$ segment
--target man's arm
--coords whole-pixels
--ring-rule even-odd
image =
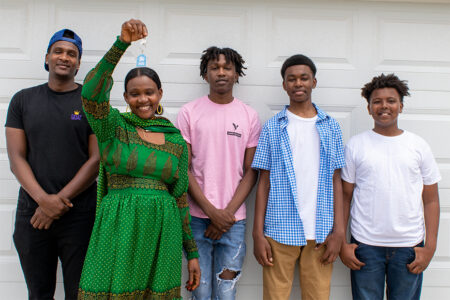
[[[73,206],[69,199],[56,195],[50,195],[46,193],[38,183],[28,162],[26,159],[27,153],[27,142],[24,130],[21,129],[6,127],[6,134],[7,150],[10,163],[10,167],[12,172],[25,190],[37,203],[45,214],[52,219],[58,218],[66,212]]]
[[[414,248],[416,257],[412,263],[407,265],[410,272],[415,274],[419,274],[427,268],[433,256],[436,249],[440,214],[440,210],[438,188],[438,184],[436,183],[431,185],[424,185],[422,196],[423,200],[424,217],[425,221],[426,237],[424,248],[418,247]]]
[[[98,174],[100,156],[96,137],[93,133],[89,136],[88,147],[88,152],[89,158],[81,167],[69,183],[62,189],[58,192],[58,195],[63,198],[72,199],[88,188],[96,179]]]
[[[323,264],[328,264],[334,262],[339,254],[341,247],[342,241],[345,234],[343,223],[343,206],[342,183],[340,173],[341,169],[335,169],[333,176],[333,184],[334,206],[334,223],[332,231],[327,237],[323,244],[318,248],[325,246],[327,247],[321,259]]]
[[[222,232],[225,232],[234,224],[235,220],[234,214],[224,209],[218,209],[212,205],[210,201],[206,198],[194,176],[191,172],[191,146],[188,142],[187,144],[189,156],[189,166],[188,170],[189,182],[189,186],[188,191],[191,197],[191,199],[195,201],[203,211],[210,219],[212,223],[216,228]]]
[[[361,267],[365,265],[365,264],[357,259],[355,255],[355,251],[358,245],[352,244],[347,243],[346,238],[345,232],[348,227],[348,222],[350,214],[350,207],[353,196],[354,184],[346,182],[347,181],[342,180],[343,200],[343,221],[344,235],[342,241],[342,245],[340,255],[341,261],[349,268],[353,270],[360,270]]]
[[[256,193],[255,210],[253,230],[254,250],[254,255],[259,264],[263,266],[273,266],[273,261],[271,249],[270,245],[264,235],[264,226],[265,216],[267,204],[270,188],[270,170],[260,170],[260,175]]]

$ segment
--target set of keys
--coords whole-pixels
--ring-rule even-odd
[[[147,39],[145,38],[140,41],[140,46],[141,54],[137,56],[136,67],[146,67],[146,56],[144,53],[144,51],[146,47]]]

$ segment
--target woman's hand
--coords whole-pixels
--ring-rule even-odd
[[[200,282],[201,273],[198,258],[193,258],[188,261],[188,265],[189,279],[186,283],[186,289],[189,291],[193,291],[199,286]]]
[[[121,30],[121,34],[119,38],[122,41],[126,43],[130,43],[137,40],[147,37],[148,33],[146,26],[142,21],[133,19],[130,19],[130,20],[123,23],[122,26]]]

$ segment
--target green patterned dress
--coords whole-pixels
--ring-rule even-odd
[[[187,170],[188,164],[187,146],[179,132],[167,119],[156,117],[150,120],[143,120],[131,113],[121,113],[109,105],[109,95],[113,81],[111,75],[116,65],[129,45],[117,39],[112,47],[97,65],[86,77],[82,92],[83,107],[89,122],[98,139],[101,158],[96,218],[80,282],[78,300],[97,299],[180,299],[182,253],[184,248],[188,259],[199,257],[190,227],[190,217],[186,197],[188,182]],[[142,140],[136,130],[136,126],[165,134],[165,145],[156,145]]]

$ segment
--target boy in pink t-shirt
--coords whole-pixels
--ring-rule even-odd
[[[204,51],[201,59],[200,74],[209,84],[210,90],[208,95],[184,105],[178,115],[177,124],[188,145],[190,162],[189,175],[189,204],[192,217],[191,224],[193,234],[199,250],[199,260],[202,274],[200,286],[193,293],[194,299],[234,299],[236,291],[235,285],[240,276],[245,253],[245,235],[246,213],[244,201],[256,182],[257,174],[251,167],[261,128],[257,112],[234,97],[232,93],[234,84],[238,82],[238,78],[244,75],[244,60],[234,49],[211,47]]]

